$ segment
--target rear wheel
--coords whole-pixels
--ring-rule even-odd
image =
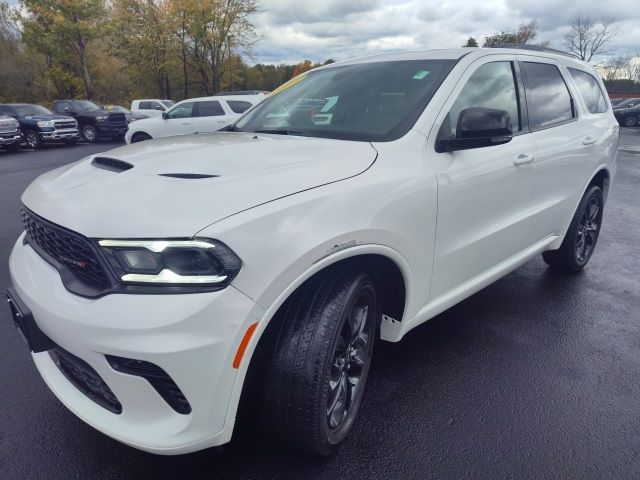
[[[98,136],[95,127],[91,125],[86,125],[82,127],[82,135],[85,140],[90,143],[94,143],[97,139]]]
[[[25,141],[28,147],[35,150],[35,149],[39,149],[42,145],[42,141],[41,136],[37,133],[33,131],[28,131],[25,135]]]
[[[593,186],[585,193],[575,214],[561,246],[558,250],[543,252],[543,259],[551,267],[570,272],[579,272],[585,267],[592,255],[599,235],[602,221],[604,204],[602,190],[597,186]]]
[[[138,132],[133,135],[131,139],[131,143],[136,143],[149,140],[153,137],[143,132]]]
[[[350,431],[359,409],[370,365],[377,324],[376,292],[371,279],[367,274],[348,272],[326,272],[298,290],[283,308],[283,327],[277,340],[273,357],[266,376],[264,417],[269,431],[295,448],[316,455],[327,455],[333,452]]]

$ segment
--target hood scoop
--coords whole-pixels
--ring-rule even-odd
[[[200,174],[192,173],[164,173],[159,175],[161,176],[174,178],[185,179],[202,179],[219,177],[219,175]]]
[[[132,164],[119,160],[107,157],[96,157],[92,160],[91,164],[95,167],[114,172],[119,173],[133,168]]]

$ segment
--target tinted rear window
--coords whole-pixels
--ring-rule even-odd
[[[604,96],[596,79],[590,74],[579,69],[569,68],[569,70],[580,94],[585,102],[590,113],[602,113],[607,111],[608,107]]]
[[[218,101],[203,101],[197,102],[198,108],[198,112],[197,116],[202,117],[215,116],[219,116],[226,115],[222,107]]]
[[[228,100],[227,103],[230,108],[234,113],[239,113],[237,114],[243,113],[254,105],[249,102],[244,101]]]
[[[574,113],[571,96],[558,68],[554,65],[545,63],[523,62],[521,66],[526,92],[530,129],[537,129],[549,127],[568,121],[574,117]]]

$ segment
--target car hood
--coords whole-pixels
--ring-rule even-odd
[[[207,135],[173,137],[132,144],[57,169],[40,176],[27,189],[21,198],[25,206],[46,219],[90,237],[136,238],[167,237],[189,237],[208,225],[236,213],[285,196],[358,175],[370,167],[378,155],[370,143],[303,137],[226,132]],[[96,167],[94,157],[106,157],[126,162],[133,167],[127,170],[115,171]],[[208,175],[213,177],[195,179],[169,177],[165,174],[185,174]]]
[[[34,121],[41,121],[58,120],[62,120],[69,121],[74,118],[66,115],[54,114],[37,114],[35,115],[28,115],[24,117],[25,120]]]

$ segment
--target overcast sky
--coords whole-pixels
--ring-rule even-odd
[[[462,46],[470,35],[481,41],[482,37],[500,30],[515,28],[521,23],[537,19],[539,26],[537,41],[549,40],[554,47],[562,48],[562,36],[571,18],[577,14],[588,14],[595,18],[605,15],[620,18],[620,33],[614,42],[622,54],[640,51],[640,0],[373,0],[260,0],[261,13],[254,18],[255,27],[263,37],[254,49],[253,61],[248,62],[293,63],[304,60],[323,61],[329,58],[340,60],[385,51],[427,48],[448,48]]]
[[[386,51],[428,48],[454,48],[463,45],[469,36],[473,36],[481,43],[483,36],[505,29],[512,29],[535,18],[540,26],[537,41],[549,40],[554,48],[562,48],[563,35],[571,18],[577,14],[590,15],[594,18],[612,16],[620,20],[620,32],[615,41],[618,53],[640,53],[640,0],[258,0],[261,12],[252,19],[261,38],[255,47],[251,58],[247,58],[248,63],[296,63],[306,59],[321,62],[329,58],[340,60]],[[9,4],[17,4],[19,0],[9,0]]]

